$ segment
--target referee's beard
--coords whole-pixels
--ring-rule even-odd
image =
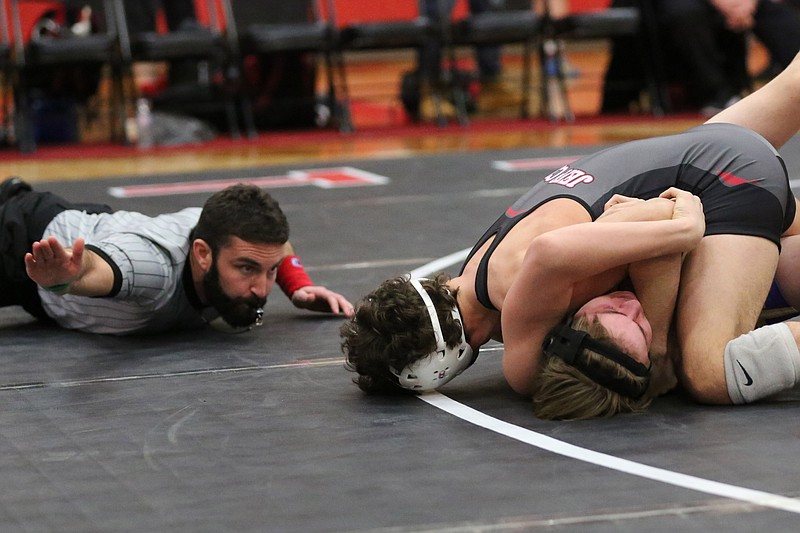
[[[258,316],[258,312],[265,306],[267,299],[254,296],[245,298],[228,296],[224,291],[220,283],[219,274],[216,258],[212,258],[212,263],[210,269],[203,277],[202,282],[206,298],[210,304],[228,324],[234,327],[248,327],[254,324]]]

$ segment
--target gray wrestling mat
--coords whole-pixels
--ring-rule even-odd
[[[738,408],[697,406],[677,393],[659,400],[646,414],[575,423],[537,421],[527,401],[510,393],[500,373],[501,345],[488,345],[474,368],[427,399],[363,396],[343,366],[337,332],[342,320],[295,310],[278,291],[270,299],[265,327],[237,336],[208,331],[135,338],[111,338],[64,331],[33,322],[17,309],[0,310],[0,450],[0,532],[47,532],[458,532],[567,531],[571,532],[796,531],[800,522],[800,450],[794,421],[800,414],[800,403],[791,399]],[[322,167],[277,167],[199,175],[44,184],[39,186],[76,200],[100,202],[153,214],[201,204],[208,192],[132,197],[109,196],[109,188],[159,184],[158,195],[180,180],[203,185],[212,179],[264,178],[290,218],[292,240],[315,282],[339,291],[354,301],[387,277],[409,271],[454,270],[459,262],[444,257],[469,247],[516,196],[567,158],[594,150],[582,149],[467,153],[392,160],[337,162],[347,171],[304,172]],[[782,151],[794,176],[800,168],[796,141]],[[334,188],[332,175],[354,178],[357,186]],[[527,170],[502,170],[521,158]],[[144,191],[130,188],[122,196]]]

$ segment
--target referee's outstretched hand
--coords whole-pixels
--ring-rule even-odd
[[[31,252],[27,253],[24,259],[27,273],[32,280],[39,285],[46,288],[71,283],[80,277],[83,264],[84,249],[84,241],[81,237],[76,240],[71,248],[65,248],[56,238],[52,236],[33,243]]]
[[[347,317],[351,317],[354,312],[354,307],[345,297],[326,288],[321,286],[307,286],[296,290],[292,295],[291,300],[296,307],[313,311],[324,312],[329,312],[335,314],[342,314]]]

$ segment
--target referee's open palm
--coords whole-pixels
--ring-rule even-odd
[[[39,285],[46,288],[71,283],[80,277],[84,252],[84,240],[80,238],[76,240],[71,248],[64,248],[60,242],[54,237],[49,237],[33,243],[31,252],[26,254],[25,259],[26,270],[29,277]]]

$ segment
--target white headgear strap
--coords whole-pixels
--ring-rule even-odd
[[[408,280],[421,297],[428,311],[436,342],[435,350],[399,371],[392,369],[393,374],[398,377],[400,386],[406,389],[418,392],[432,391],[450,381],[473,363],[475,359],[472,349],[466,341],[462,319],[457,307],[452,308],[451,316],[461,324],[461,337],[457,346],[451,348],[447,347],[434,304],[418,279],[412,278]]]

